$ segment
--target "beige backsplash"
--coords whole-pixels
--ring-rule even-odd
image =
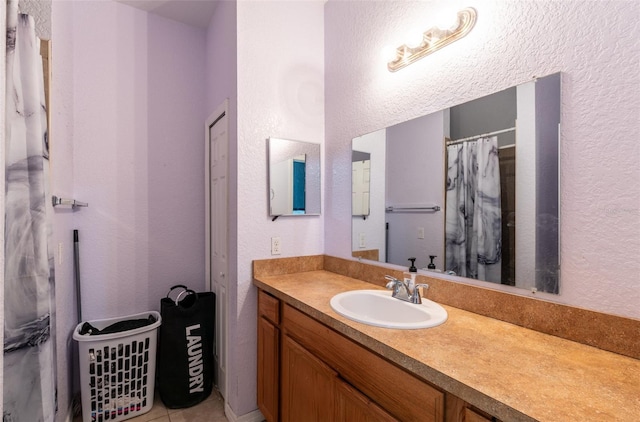
[[[433,301],[549,334],[634,358],[640,360],[640,321],[633,319],[607,314],[475,286],[429,277],[421,274],[417,276],[419,281],[428,283],[430,287],[426,297]],[[320,270],[328,271],[382,286],[386,283],[384,276],[402,277],[402,271],[394,270],[376,265],[324,255],[257,260],[253,264],[254,277]]]

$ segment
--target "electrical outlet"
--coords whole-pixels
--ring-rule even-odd
[[[366,242],[365,233],[359,233],[359,247],[361,248],[365,248],[366,246]]]
[[[424,227],[418,227],[418,239],[424,239],[425,237],[425,231]]]
[[[271,240],[271,254],[274,255],[280,255],[281,253],[281,241],[280,237],[272,237]]]

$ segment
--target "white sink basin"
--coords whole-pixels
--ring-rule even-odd
[[[448,316],[446,310],[438,304],[427,299],[422,298],[422,304],[414,304],[391,297],[392,291],[376,290],[356,290],[337,294],[331,299],[330,304],[333,310],[346,318],[369,325],[388,328],[403,329],[414,329],[434,327],[445,322]]]

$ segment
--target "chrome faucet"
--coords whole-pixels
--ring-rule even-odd
[[[387,289],[393,290],[392,297],[415,304],[421,304],[422,302],[419,289],[421,286],[428,289],[429,285],[421,283],[413,285],[413,290],[409,285],[408,280],[400,280],[386,274],[385,279],[390,280],[386,285]]]

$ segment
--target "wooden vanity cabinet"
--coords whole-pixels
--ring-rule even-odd
[[[336,400],[335,417],[333,420],[339,421],[358,422],[367,422],[371,421],[382,422],[393,422],[398,420],[392,416],[379,406],[353,387],[339,378],[336,387]]]
[[[339,377],[339,374],[286,334],[282,339],[282,359],[281,363],[282,383],[281,409],[282,421],[293,422],[306,421],[330,421],[361,422],[370,421],[393,422],[397,420]]]
[[[314,356],[323,362],[338,374],[341,379],[377,406],[398,420],[407,421],[415,420],[428,421],[443,421],[444,394],[438,390],[387,360],[342,335],[291,306],[284,304],[282,308],[282,330],[285,335],[294,339]]]
[[[358,344],[314,319],[259,289],[258,307],[258,405],[267,421],[347,421],[351,422],[380,421],[486,422],[492,420],[475,411],[462,400],[450,394],[446,394],[447,412],[445,416],[445,393],[368,349]]]
[[[447,393],[445,396],[445,406],[446,410],[445,415],[445,422],[500,422],[498,419],[472,406],[453,394]]]
[[[282,340],[282,355],[281,359],[282,386],[281,390],[282,420],[294,422],[301,421],[328,421],[333,419],[335,400],[334,401],[336,372],[314,356],[290,337],[285,335]]]
[[[275,421],[279,420],[280,354],[280,331],[278,327],[280,323],[280,301],[259,289],[258,304],[258,331],[257,335],[258,343],[258,404],[260,410],[267,421]]]
[[[464,418],[459,422],[496,422],[498,419],[491,417],[487,417],[477,411],[467,407],[464,412]]]

